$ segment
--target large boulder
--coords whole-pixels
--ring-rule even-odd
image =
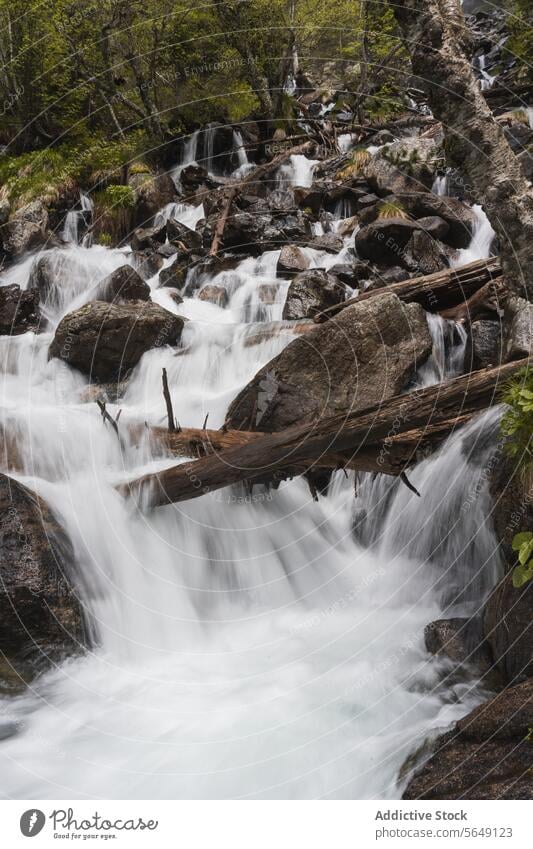
[[[36,200],[19,209],[3,226],[1,232],[4,251],[11,257],[17,257],[32,248],[46,241],[48,226],[48,211],[42,201]]]
[[[94,296],[94,300],[116,303],[127,301],[138,300],[146,301],[150,300],[150,288],[136,270],[129,265],[122,265],[97,284]]]
[[[497,668],[505,681],[509,683],[517,683],[533,675],[533,582],[518,588],[513,587],[512,576],[510,571],[499,583],[487,601],[484,614],[484,632]]]
[[[86,305],[64,317],[58,326],[49,351],[50,358],[58,357],[89,376],[96,382],[108,382],[126,377],[129,370],[137,364],[144,353],[151,348],[178,344],[185,320],[171,313],[153,302],[135,301],[120,305],[96,301]]]
[[[533,356],[533,304],[522,298],[514,297],[508,299],[506,312],[505,349],[506,360],[520,359]]]
[[[39,293],[35,290],[21,290],[18,285],[0,286],[0,335],[18,335],[25,332],[38,330],[40,321],[39,302]]]
[[[531,779],[531,743],[526,739],[533,724],[533,678],[519,685],[506,689],[474,710],[458,722],[452,730],[440,738],[435,752],[411,780],[403,795],[406,800],[509,799],[533,799],[533,783]]]
[[[430,354],[432,343],[424,310],[417,304],[403,304],[394,294],[384,293],[343,309],[338,316],[297,338],[274,359],[261,369],[230,405],[226,419],[227,425],[232,428],[278,431],[297,423],[315,421],[320,417],[359,410],[379,403],[401,392]]]
[[[449,263],[447,253],[451,251],[437,239],[431,235],[425,230],[418,230],[413,232],[412,236],[406,246],[402,259],[404,265],[412,271],[422,275],[428,275],[445,269],[449,267]]]
[[[29,659],[45,663],[82,648],[84,633],[82,611],[76,592],[73,572],[74,556],[69,539],[59,525],[45,501],[27,488],[8,476],[0,473],[0,653],[15,661]]]
[[[131,246],[133,251],[155,250],[166,241],[166,226],[164,224],[156,227],[142,228],[137,228],[133,233],[131,239]]]
[[[169,219],[166,224],[166,231],[169,241],[176,244],[180,249],[192,251],[200,252],[202,248],[202,234],[188,227],[184,224],[174,219]]]
[[[414,232],[420,229],[417,222],[402,217],[392,217],[377,220],[360,229],[357,233],[355,239],[355,244],[358,255],[361,257],[383,265],[396,265],[402,258],[406,247]]]
[[[444,196],[438,196],[428,192],[411,192],[397,195],[397,201],[408,214],[419,220],[419,224],[424,225],[428,217],[438,217],[448,224],[448,232],[438,236],[453,248],[465,248],[469,246],[472,239],[476,219],[472,208],[457,198]]]
[[[345,300],[346,294],[346,288],[338,280],[321,269],[310,269],[296,275],[290,284],[287,294],[282,317],[286,320],[312,318],[318,313]]]
[[[372,188],[380,194],[391,192],[423,191],[425,189],[430,189],[434,180],[437,156],[437,145],[433,138],[415,138],[400,139],[382,148],[365,164],[364,171],[365,176]]]
[[[468,371],[500,365],[504,361],[502,339],[502,324],[500,320],[486,319],[481,319],[472,322],[470,326],[465,357]]]

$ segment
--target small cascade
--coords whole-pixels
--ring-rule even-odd
[[[348,133],[341,133],[337,138],[337,144],[339,149],[342,154],[345,154],[349,152],[353,146],[357,138],[356,134]]]
[[[205,217],[205,213],[203,204],[196,206],[179,202],[171,202],[161,209],[156,215],[154,219],[154,226],[159,227],[165,224],[168,220],[173,219],[194,230],[199,221]]]
[[[436,384],[448,379],[458,376],[463,373],[467,339],[467,333],[463,325],[457,322],[445,319],[438,315],[427,313],[428,324],[433,343],[432,353],[429,359],[418,371],[416,383],[421,388]]]
[[[309,187],[312,185],[314,169],[319,160],[312,160],[300,154],[293,154],[290,158],[289,162],[281,166],[278,171],[277,181],[280,188],[284,187],[287,185],[305,187]]]
[[[76,245],[80,243],[80,230],[86,229],[91,220],[93,208],[93,203],[90,197],[84,193],[80,193],[80,209],[71,210],[67,213],[61,237],[66,243]],[[89,248],[92,237],[89,232],[83,236],[82,240],[85,246]]]
[[[455,257],[452,262],[453,267],[461,267],[461,266],[479,259],[485,259],[489,257],[491,246],[495,237],[495,232],[492,227],[485,212],[481,206],[476,204],[472,208],[475,218],[475,222],[471,242],[468,248],[458,250]]]
[[[433,183],[431,191],[438,196],[448,196],[449,186],[449,177],[447,173],[436,177]]]
[[[190,136],[184,144],[182,157],[180,162],[171,173],[171,176],[177,188],[180,186],[180,178],[182,170],[189,165],[196,163],[198,151],[199,142],[202,130],[197,130],[190,135]]]
[[[246,175],[249,171],[255,167],[253,163],[250,163],[247,155],[246,150],[241,132],[234,128],[233,135],[233,152],[237,160],[237,167],[234,172],[234,176],[242,177]]]

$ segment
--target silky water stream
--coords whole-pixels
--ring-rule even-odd
[[[401,766],[424,742],[470,709],[484,696],[476,682],[446,678],[446,662],[429,656],[424,647],[424,626],[443,615],[471,613],[495,582],[498,566],[483,479],[487,428],[494,427],[494,413],[473,424],[410,474],[423,499],[389,478],[362,478],[354,501],[354,479],[337,472],[328,495],[314,502],[303,480],[283,483],[277,491],[228,489],[188,502],[143,513],[115,493],[116,482],[177,461],[127,439],[127,423],[165,423],[160,368],[166,367],[180,423],[200,427],[208,412],[210,427],[221,426],[228,404],[242,386],[294,337],[280,321],[288,283],[276,279],[277,250],[200,282],[225,286],[229,299],[225,309],[192,296],[179,305],[152,279],[153,299],[188,318],[181,350],[159,349],[146,353],[133,373],[121,403],[122,452],[112,430],[104,426],[96,405],[82,402],[86,379],[59,360],[47,361],[48,346],[59,317],[89,299],[96,282],[124,261],[132,261],[130,251],[71,245],[54,251],[57,285],[46,305],[49,332],[0,339],[2,428],[14,438],[23,466],[18,477],[45,497],[69,533],[75,550],[74,573],[93,631],[94,649],[43,674],[21,696],[0,699],[2,793],[10,798],[398,798],[407,779]],[[458,328],[432,318],[435,353],[418,382],[433,383],[458,371],[465,341]],[[25,260],[0,281],[27,284],[33,257]],[[283,178],[310,180],[313,164],[296,160]],[[160,214],[192,222],[202,213],[179,205]],[[309,251],[313,265],[333,264],[331,256]]]

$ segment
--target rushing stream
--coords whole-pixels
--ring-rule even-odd
[[[86,379],[59,360],[47,361],[48,347],[59,318],[90,299],[95,284],[113,269],[133,260],[131,251],[76,245],[78,218],[68,220],[68,245],[53,252],[57,283],[46,303],[47,333],[0,338],[2,428],[15,439],[21,466],[16,476],[46,498],[70,534],[76,554],[76,578],[91,621],[96,648],[45,673],[23,695],[0,700],[0,759],[7,798],[398,798],[404,785],[403,763],[429,737],[472,708],[484,695],[474,681],[445,678],[446,662],[429,656],[422,641],[425,624],[444,615],[468,614],[495,582],[498,566],[488,515],[487,497],[468,498],[482,474],[484,451],[477,446],[494,415],[473,424],[410,474],[422,500],[396,480],[363,478],[354,504],[354,479],[337,472],[328,496],[314,502],[304,482],[295,479],[272,493],[255,488],[253,498],[238,487],[143,514],[115,493],[116,482],[177,461],[128,438],[128,423],[165,424],[160,368],[166,366],[178,418],[183,425],[200,426],[208,412],[210,426],[221,426],[228,404],[246,382],[294,337],[289,326],[269,332],[269,322],[280,321],[288,283],[276,278],[277,251],[241,261],[237,268],[200,282],[225,286],[230,300],[225,308],[189,296],[177,307],[168,289],[157,289],[157,277],[150,281],[154,301],[189,318],[180,352],[161,348],[146,353],[133,373],[120,407],[123,449],[94,404],[83,402]],[[462,328],[434,317],[430,322],[435,354],[419,375],[419,384],[432,384],[461,370],[465,339]],[[314,163],[295,156],[279,178],[309,186]],[[203,210],[174,203],[159,214],[194,226]],[[489,252],[485,220],[479,211],[480,225],[462,262]],[[0,280],[26,286],[35,256],[26,258]],[[314,266],[339,263],[339,256],[306,250]],[[239,169],[247,167],[241,138],[234,139]],[[193,137],[184,155],[187,162],[195,160],[198,138]]]

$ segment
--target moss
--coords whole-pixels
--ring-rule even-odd
[[[136,197],[134,190],[128,185],[112,184],[93,194],[94,207],[93,218],[93,232],[96,242],[108,246],[116,246],[124,240],[132,230]]]
[[[105,208],[110,211],[121,209],[133,208],[136,201],[135,191],[128,185],[111,184],[105,188],[95,193],[93,197],[95,205]]]
[[[82,186],[94,186],[116,181],[125,165],[140,156],[149,143],[144,133],[134,133],[124,141],[108,141],[98,135],[88,136],[86,140],[75,145],[63,145],[17,156],[0,156],[0,183],[5,186],[11,202],[16,209],[39,197],[48,205],[57,203],[60,198]]]

